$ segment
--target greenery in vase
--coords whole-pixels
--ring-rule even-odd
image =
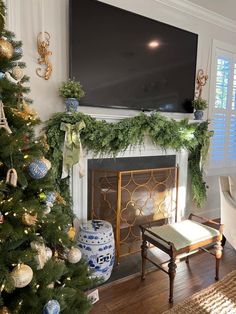
[[[85,94],[85,93],[82,88],[82,86],[79,81],[74,80],[70,79],[66,82],[63,82],[61,87],[59,89],[60,96],[64,97],[65,98],[75,98],[78,100],[84,96]]]
[[[200,96],[199,98],[193,100],[192,103],[194,109],[197,110],[204,110],[208,107],[208,103],[204,98],[203,100]]]
[[[34,127],[40,122],[38,118],[32,115],[27,104],[31,101],[24,96],[30,90],[23,84],[29,80],[26,75],[16,84],[10,81],[7,77],[3,77],[0,81],[1,100],[4,105],[4,110],[11,133],[3,127],[0,130],[0,259],[0,313],[31,314],[42,314],[47,303],[52,299],[60,304],[60,313],[66,314],[73,313],[88,313],[91,307],[91,303],[84,291],[90,288],[93,281],[86,262],[79,259],[74,265],[67,257],[67,251],[77,244],[70,238],[68,232],[72,222],[71,217],[67,214],[70,203],[61,196],[59,189],[55,183],[55,176],[52,169],[48,171],[39,179],[30,176],[29,166],[32,162],[45,156],[48,148],[44,138],[35,138]],[[0,1],[0,37],[4,37],[7,42],[12,45],[13,55],[7,59],[0,51],[0,72],[5,73],[14,69],[17,65],[23,70],[25,64],[19,60],[22,56],[21,41],[14,41],[14,34],[3,29],[1,23],[1,16],[5,16],[5,9],[1,0]],[[17,174],[17,184],[12,185],[10,181],[6,183],[6,177],[12,167]],[[45,201],[46,194],[50,192],[57,197],[49,212]],[[38,245],[42,245],[42,250],[46,246],[50,253],[45,260],[45,252],[36,251]],[[43,261],[39,268],[39,260]]]

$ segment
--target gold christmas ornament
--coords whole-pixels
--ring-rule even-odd
[[[65,200],[60,194],[61,193],[56,192],[56,202],[59,204],[66,205],[67,204]]]
[[[6,178],[6,183],[14,187],[18,186],[17,185],[17,178],[18,178],[16,170],[13,168],[12,168],[8,170]]]
[[[69,262],[74,264],[79,262],[82,256],[81,252],[78,248],[72,247],[69,251],[67,255],[67,259]]]
[[[5,39],[4,38],[0,38],[0,58],[2,58],[11,59],[13,55],[13,48],[12,44]]]
[[[8,308],[4,306],[5,307],[0,308],[0,314],[11,314],[11,313]]]
[[[22,68],[21,68],[17,65],[12,69],[12,73],[14,77],[16,80],[21,81],[21,80],[24,76],[24,72]]]
[[[30,225],[35,225],[37,221],[37,214],[33,215],[27,214],[29,213],[24,213],[22,216],[22,221],[25,225],[32,226]]]
[[[23,119],[27,121],[28,120],[36,120],[37,116],[37,114],[36,110],[32,108],[28,105],[24,99],[23,98],[21,105],[20,103],[19,109],[11,108],[12,112],[17,116],[22,118]]]
[[[42,157],[41,160],[45,163],[48,170],[52,169],[51,168],[51,162],[47,159],[44,157]]]
[[[76,231],[74,227],[70,227],[68,233],[67,233],[70,240],[74,240],[76,232]]]
[[[13,278],[14,282],[16,288],[22,288],[28,285],[31,281],[33,277],[33,272],[30,266],[29,266],[25,264],[19,264],[13,269],[11,273],[11,277]]]

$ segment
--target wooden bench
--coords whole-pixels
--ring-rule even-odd
[[[168,224],[168,219],[163,219],[148,223],[140,226],[142,233],[142,243],[141,247],[142,263],[142,279],[145,279],[145,265],[147,260],[169,275],[169,302],[173,302],[173,294],[174,280],[176,273],[176,259],[186,257],[186,261],[188,264],[188,256],[198,250],[203,250],[209,253],[215,257],[216,262],[215,279],[219,280],[219,266],[222,253],[222,248],[221,244],[223,228],[223,225],[214,221],[192,214],[191,214],[187,220],[170,224]],[[148,242],[168,254],[170,258],[168,261],[168,267],[167,271],[162,265],[165,263],[158,264],[148,257]],[[212,246],[214,246],[214,250],[212,250]]]

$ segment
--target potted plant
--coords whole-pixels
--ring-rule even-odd
[[[195,108],[194,114],[195,120],[201,120],[203,116],[203,110],[205,110],[208,106],[208,104],[206,100],[201,98],[201,97],[198,98],[193,100],[192,103],[194,110]]]
[[[70,79],[67,82],[63,82],[60,88],[59,89],[60,96],[62,96],[65,100],[66,107],[66,111],[69,113],[72,112],[76,112],[78,108],[80,98],[84,96],[85,94],[79,81],[78,81]]]

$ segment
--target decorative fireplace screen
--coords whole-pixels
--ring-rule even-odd
[[[140,243],[141,236],[139,226],[140,224],[168,217],[171,221],[175,220],[177,207],[178,169],[177,167],[139,170],[119,171],[101,169],[92,171],[92,199],[90,213],[90,219],[102,219],[110,222],[114,229],[116,248],[117,263],[120,257],[129,254],[134,253],[140,250]]]

